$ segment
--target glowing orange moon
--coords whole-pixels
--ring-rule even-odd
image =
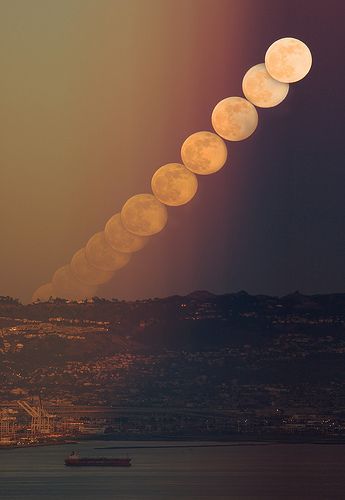
[[[40,300],[42,302],[46,302],[48,301],[50,297],[55,297],[55,293],[53,289],[52,283],[47,283],[42,285],[33,293],[32,298],[32,302],[37,302],[35,301]]]
[[[106,224],[104,230],[105,238],[112,248],[120,252],[129,253],[136,252],[143,248],[149,241],[149,237],[139,236],[134,234],[128,231],[123,225],[121,221],[121,216],[119,212],[110,218]]]
[[[105,271],[115,271],[120,269],[128,263],[131,257],[129,253],[118,252],[112,248],[106,240],[105,237],[104,231],[95,234],[88,242],[85,249],[86,258],[91,265],[100,270]]]
[[[187,203],[195,196],[198,186],[198,182],[194,173],[187,169],[184,165],[177,163],[169,163],[159,168],[154,174],[151,181],[152,190],[156,198],[161,202],[169,206],[179,206]]]
[[[310,51],[306,44],[296,38],[287,37],[275,41],[268,49],[265,56],[265,63],[267,70],[272,77],[280,82],[291,83],[296,82],[304,78],[310,70],[312,65],[312,56]]]
[[[113,273],[109,271],[105,271],[97,269],[89,263],[86,257],[85,248],[82,248],[76,252],[72,258],[70,265],[72,273],[79,281],[86,285],[92,286],[104,284],[108,281],[113,277]]]
[[[72,273],[69,264],[59,268],[54,274],[52,280],[52,285],[57,297],[75,300],[76,299],[80,299],[89,298],[95,295],[96,287],[88,286],[84,285],[76,279]]]
[[[274,107],[282,102],[288,94],[290,84],[277,81],[269,74],[264,63],[260,63],[250,68],[245,75],[242,82],[242,87],[245,97],[256,106],[264,108]]]
[[[149,236],[160,232],[166,225],[168,216],[166,207],[152,194],[138,194],[127,200],[122,209],[121,214],[121,221],[127,230],[139,236]]]
[[[212,125],[217,134],[230,141],[239,141],[248,138],[256,129],[258,122],[258,115],[254,106],[246,99],[239,97],[230,97],[222,100],[216,105],[212,113]]]
[[[184,142],[181,149],[181,157],[184,164],[188,169],[197,174],[202,175],[208,175],[218,171],[225,165],[227,158],[227,148],[225,142],[218,135],[208,131],[200,131],[189,136]]]

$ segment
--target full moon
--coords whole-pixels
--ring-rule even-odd
[[[42,302],[46,302],[48,301],[50,297],[55,297],[55,293],[53,289],[53,287],[51,283],[47,283],[42,285],[36,290],[32,296],[32,302],[35,302],[39,300]]]
[[[125,266],[129,261],[132,255],[128,253],[119,252],[113,249],[106,240],[105,237],[104,231],[95,234],[88,242],[85,249],[86,258],[91,265],[100,270],[105,271],[115,271]]]
[[[230,141],[239,141],[248,138],[256,129],[258,122],[258,115],[254,106],[246,99],[239,97],[230,97],[222,100],[216,105],[212,113],[212,125],[217,134]]]
[[[289,84],[277,81],[269,74],[264,63],[261,63],[250,68],[245,75],[242,82],[242,87],[245,97],[256,106],[263,108],[273,107],[281,103],[287,95],[289,90]]]
[[[105,271],[97,269],[88,262],[86,255],[85,248],[82,248],[75,253],[71,261],[70,267],[73,275],[81,282],[86,285],[92,286],[96,285],[100,285],[108,281],[113,277],[113,273],[109,271]]]
[[[166,207],[152,194],[138,194],[127,200],[122,209],[121,214],[121,221],[127,230],[139,236],[149,236],[160,232],[166,225],[168,216]]]
[[[181,155],[182,161],[187,168],[193,172],[200,175],[206,175],[214,173],[220,170],[226,162],[227,158],[227,148],[225,142],[216,134],[206,131],[201,131],[190,135],[184,142],[181,149]]]
[[[61,267],[55,272],[53,276],[52,281],[53,288],[57,297],[59,297],[73,300],[78,299],[82,299],[94,296],[96,291],[96,287],[88,286],[82,284],[74,277],[72,273],[69,265],[64,265],[66,266]]]
[[[159,168],[152,177],[151,185],[153,193],[158,200],[163,203],[170,206],[179,206],[187,203],[195,196],[198,186],[198,182],[194,173],[187,169],[184,165],[177,163],[169,163]]]
[[[105,238],[112,248],[120,252],[129,253],[136,252],[143,248],[149,241],[149,237],[139,236],[134,234],[128,231],[123,225],[121,221],[121,216],[119,212],[110,218],[106,224],[104,230]]]
[[[294,38],[287,37],[275,41],[268,49],[265,56],[265,63],[267,70],[272,77],[280,82],[291,83],[296,82],[304,78],[310,70],[312,65],[312,56],[310,51],[306,44],[299,40]]]

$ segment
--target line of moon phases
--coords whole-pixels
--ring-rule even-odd
[[[214,109],[211,117],[212,125],[217,134],[230,141],[241,141],[251,136],[256,129],[258,124],[258,114],[254,105],[244,98],[240,97],[228,97],[219,102]]]
[[[119,252],[111,247],[105,238],[104,231],[101,231],[92,236],[85,247],[85,252],[86,258],[90,264],[94,266],[97,269],[104,271],[110,271],[112,272],[120,269],[126,265],[130,261],[131,255],[130,253]]]
[[[273,107],[281,103],[287,96],[289,89],[289,84],[277,81],[269,74],[264,63],[261,63],[250,68],[244,76],[242,83],[242,89],[245,96],[251,103],[258,107],[265,108]]]
[[[187,204],[195,195],[198,188],[197,176],[183,165],[178,163],[169,163],[159,168],[152,177],[151,186],[153,193],[158,200],[162,203],[169,206],[177,206]]]
[[[169,163],[157,169],[151,180],[152,193],[137,194],[128,199],[123,206],[120,213],[115,213],[107,222],[104,229],[91,237],[85,247],[77,251],[73,256],[70,264],[61,267],[55,272],[50,283],[43,284],[33,294],[32,301],[47,301],[51,297],[63,297],[71,300],[89,298],[95,295],[98,285],[104,284],[114,276],[114,272],[127,265],[133,254],[145,247],[150,237],[162,231],[167,224],[168,216],[166,205],[174,207],[186,204],[194,198],[198,188],[197,175],[208,175],[218,172],[226,163],[228,155],[227,147],[223,139],[234,142],[246,139],[254,133],[258,124],[258,114],[255,107],[266,108],[277,106],[285,99],[289,91],[289,84],[300,80],[308,74],[312,65],[312,54],[305,43],[295,38],[287,37],[276,41],[266,50],[265,63],[256,64],[247,71],[242,81],[242,88],[245,98],[234,96],[223,99],[212,110],[211,121],[215,132],[205,131],[195,132],[186,138],[181,147],[181,155],[182,163]]]
[[[116,213],[108,220],[105,226],[104,232],[106,240],[113,249],[125,253],[133,253],[138,251],[145,247],[149,241],[149,237],[135,235],[135,234],[128,231],[124,226],[121,221],[121,213]]]
[[[80,281],[78,281],[72,273],[69,265],[66,265],[59,268],[54,274],[52,280],[52,284],[55,296],[59,297],[63,297],[70,300],[77,299],[82,299],[94,296],[96,288],[92,286],[83,285]]]
[[[132,233],[141,236],[150,236],[159,233],[167,225],[168,215],[165,205],[158,200],[153,194],[146,193],[135,195],[128,199],[121,211],[121,220],[126,229]]]
[[[181,158],[184,165],[190,170],[196,174],[203,175],[208,175],[219,171],[225,164],[228,156],[226,144],[221,137],[214,133],[207,131],[200,131],[189,136],[182,145],[181,150]]]
[[[86,285],[91,286],[95,286],[103,284],[109,281],[113,276],[113,272],[105,270],[98,269],[91,265],[86,256],[85,248],[82,248],[73,255],[70,266],[72,273],[78,280]]]
[[[310,51],[306,44],[299,40],[291,37],[287,37],[275,41],[268,49],[265,56],[265,61],[266,69],[273,78],[281,82],[292,83],[299,81],[305,77],[311,69],[312,63],[312,56]]]

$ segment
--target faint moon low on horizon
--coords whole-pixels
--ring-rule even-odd
[[[112,272],[97,269],[88,262],[86,255],[85,248],[82,248],[73,255],[70,266],[72,273],[77,279],[86,285],[90,286],[94,286],[104,284],[112,278],[113,274]]]
[[[57,297],[60,297],[73,300],[78,299],[82,299],[94,296],[97,287],[84,285],[80,282],[75,277],[72,273],[69,265],[66,265],[59,268],[54,274],[52,280],[52,285]]]
[[[48,301],[50,297],[54,298],[56,296],[55,295],[52,284],[51,283],[47,283],[42,285],[38,288],[36,290],[33,294],[32,297],[32,302],[39,300],[42,302],[44,302]]]
[[[121,221],[121,213],[116,213],[106,223],[104,231],[105,237],[110,246],[116,250],[120,252],[129,253],[136,252],[145,247],[149,240],[149,237],[139,236],[134,234],[128,231],[124,226]]]
[[[130,253],[119,252],[111,247],[107,241],[106,242],[104,230],[93,235],[89,240],[85,248],[85,254],[89,263],[99,270],[112,272],[120,269],[128,263],[131,257]]]

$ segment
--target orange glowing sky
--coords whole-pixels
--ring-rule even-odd
[[[197,130],[211,130],[210,113],[219,100],[232,95],[241,95],[242,76],[249,67],[263,61],[265,51],[271,42],[283,35],[299,36],[313,43],[313,31],[306,39],[298,19],[287,34],[287,18],[293,19],[293,9],[284,2],[264,2],[228,0],[60,0],[56,2],[41,0],[11,0],[0,5],[0,55],[1,65],[0,96],[1,178],[0,195],[1,225],[0,294],[28,299],[35,288],[50,279],[55,270],[69,261],[74,253],[117,212],[130,196],[149,191],[152,174],[160,165],[180,161],[180,148],[186,137]],[[199,191],[189,205],[169,209],[168,227],[150,242],[114,280],[102,288],[102,295],[130,298],[186,293],[199,287],[219,292],[241,289],[279,293],[295,285],[282,262],[288,259],[282,238],[265,243],[269,229],[257,233],[258,222],[251,218],[257,204],[263,211],[259,225],[280,226],[279,217],[265,220],[265,213],[273,207],[282,210],[279,175],[269,181],[275,193],[268,208],[265,189],[260,177],[269,174],[256,160],[259,155],[266,154],[265,163],[277,162],[287,150],[285,128],[293,123],[296,104],[293,91],[278,110],[271,110],[272,119],[264,116],[253,138],[239,145],[229,145],[229,163],[219,173],[199,179]],[[309,280],[311,268],[299,287],[311,288],[318,285]],[[267,252],[252,255],[249,249],[262,244]],[[337,288],[341,283],[321,281],[320,288]],[[307,99],[298,111],[305,114],[312,103]],[[274,145],[269,148],[274,127]],[[314,85],[306,79],[303,85]],[[275,22],[267,23],[267,15]],[[272,275],[266,271],[273,265]]]

